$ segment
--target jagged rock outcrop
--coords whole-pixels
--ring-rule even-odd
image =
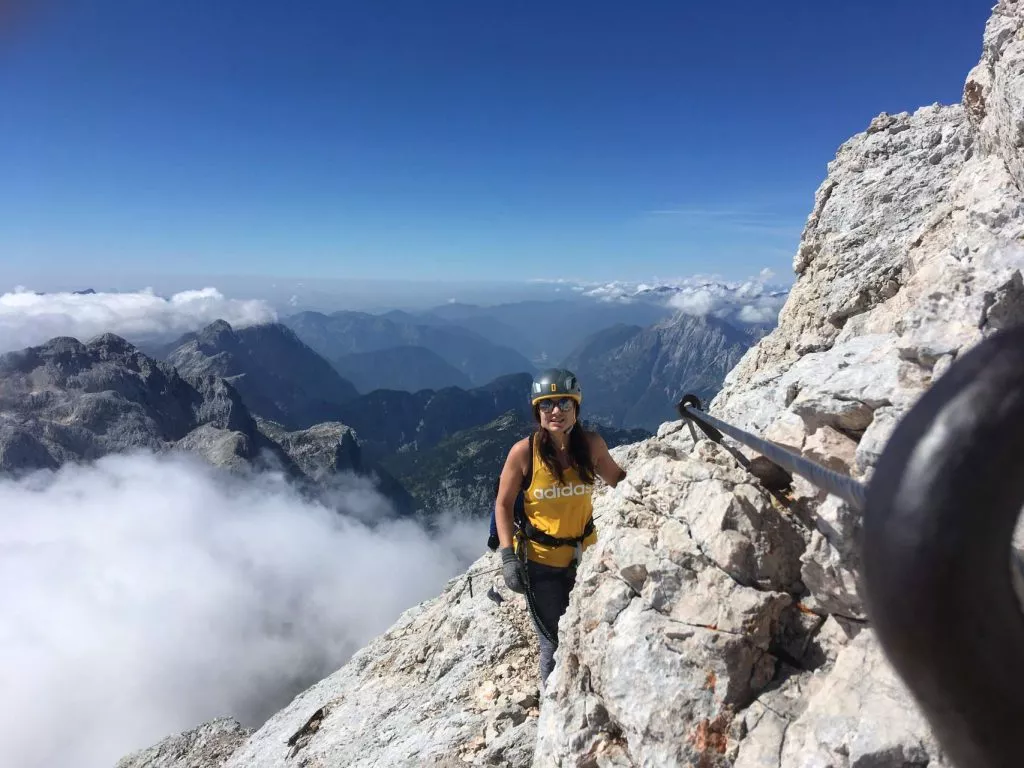
[[[259,419],[260,429],[285,448],[307,476],[314,480],[319,480],[328,475],[341,471],[359,472],[363,469],[362,453],[354,432],[351,428],[341,422],[325,422],[304,430],[292,432],[273,422]]]
[[[347,425],[339,422],[325,422],[303,430],[288,432],[281,425],[258,418],[259,430],[279,444],[308,480],[315,484],[329,483],[330,479],[340,473],[351,473],[371,477],[375,486],[388,500],[399,515],[408,516],[415,514],[418,510],[417,502],[404,485],[385,468],[376,462],[366,460],[354,430]]]
[[[1022,284],[1024,209],[1017,169],[1022,149],[1001,138],[1015,134],[1024,103],[1020,74],[1024,49],[1018,42],[1024,15],[1019,3],[1001,2],[987,28],[984,65],[968,79],[964,106],[928,107],[913,114],[879,115],[866,132],[843,144],[818,194],[793,265],[798,277],[775,331],[753,348],[730,374],[710,409],[718,415],[840,470],[867,480],[893,427],[926,388],[947,369],[955,357],[992,331],[1024,320]],[[775,766],[946,765],[918,709],[878,649],[858,589],[860,516],[843,502],[796,478],[786,504],[794,520],[800,520],[807,548],[799,555],[801,591],[790,591],[799,609],[788,618],[800,638],[801,617],[815,616],[810,645],[821,644],[818,660],[769,645],[766,651],[777,658],[774,678],[763,694],[751,689],[700,708],[706,698],[689,696],[674,712],[673,729],[652,727],[649,719],[676,702],[662,696],[660,710],[615,684],[623,668],[590,648],[590,638],[569,636],[553,680],[553,706],[543,705],[535,765],[583,765],[587,749],[618,753],[621,764]],[[620,613],[642,600],[643,630],[622,633],[662,654],[629,671],[641,676],[648,668],[671,673],[672,633],[652,631],[658,607],[642,590]],[[595,584],[589,600],[582,590],[570,608],[569,634],[601,610],[595,603],[603,563],[617,563],[615,537],[606,536],[582,573]],[[684,670],[667,688],[692,692],[702,655],[689,637]],[[589,706],[608,713],[603,722],[589,723],[577,717],[581,690],[591,692]],[[1005,120],[988,125],[980,117],[986,97],[1001,99]],[[684,515],[691,523],[701,515],[697,503],[683,502]],[[665,547],[658,546],[657,574],[665,572]],[[755,622],[743,627],[743,640],[753,643]],[[641,489],[638,502],[651,506]]]
[[[107,333],[84,344],[73,338],[56,337],[46,344],[0,356],[0,471],[57,466],[69,461],[91,460],[107,453],[133,448],[164,449],[184,438],[202,423],[220,430],[245,432],[254,426],[237,395],[229,386],[205,379],[192,386],[171,367],[148,358],[123,339]]]
[[[703,438],[695,445],[680,425],[665,425],[659,438],[615,452],[631,474],[623,484],[599,499],[602,536],[585,563],[560,635],[562,643],[540,714],[534,766],[620,765],[781,767],[815,765],[898,767],[936,758],[937,750],[908,693],[885,662],[865,623],[813,611],[806,586],[801,581],[801,560],[808,554],[814,517],[760,487],[731,452]]]
[[[119,760],[114,768],[179,768],[183,766],[206,766],[220,768],[251,733],[231,718],[223,718],[206,724],[186,733],[171,736],[154,746]]]
[[[615,490],[598,489],[595,504],[600,539],[585,557],[560,633],[561,645],[536,718],[516,712],[502,729],[481,715],[479,700],[509,691],[518,698],[536,662],[521,600],[499,585],[500,606],[489,600],[479,580],[470,599],[465,578],[455,579],[442,595],[415,608],[328,680],[302,694],[241,746],[228,765],[285,766],[290,748],[308,765],[701,766],[705,768],[864,768],[949,767],[912,698],[881,652],[858,592],[859,515],[796,477],[789,489],[769,491],[744,467],[750,452],[693,438],[684,424],[669,421],[654,438],[612,450],[630,477]],[[927,107],[913,114],[881,115],[840,149],[818,193],[793,265],[799,276],[775,330],[748,351],[710,407],[719,416],[866,480],[897,420],[961,353],[994,330],[1023,321],[1024,149],[1024,3],[1000,1],[986,29],[983,61],[968,77],[962,105]],[[502,671],[511,658],[518,672],[503,687]],[[497,559],[487,554],[471,570],[492,568]]]
[[[985,34],[985,60],[968,77],[963,106],[925,108],[912,115],[880,115],[866,132],[843,145],[819,191],[793,267],[800,275],[780,316],[779,326],[734,368],[712,406],[722,417],[815,457],[827,453],[859,477],[867,477],[894,425],[925,388],[960,354],[991,331],[1024,320],[1023,252],[1019,243],[1024,230],[1024,198],[1011,159],[1022,151],[999,140],[1006,130],[982,104],[1024,95],[1013,62],[1024,63],[1024,49],[1006,31],[1022,27],[1018,3],[999,3]],[[859,562],[846,543],[857,539],[858,519],[844,504],[831,502],[819,514],[821,521],[804,574],[820,607],[861,617],[864,608],[851,585]],[[823,497],[807,484],[798,483],[798,503],[819,503]]]
[[[358,652],[342,669],[300,695],[258,731],[225,764],[225,768],[257,768],[286,765],[295,760],[306,765],[342,765],[354,768],[377,766],[460,766],[470,761],[488,765],[526,765],[532,757],[538,702],[535,636],[521,605],[511,600],[496,605],[485,594],[494,577],[490,574],[475,579],[472,591],[465,577],[451,581],[440,597],[406,611],[387,632]]]
[[[274,420],[292,429],[306,428],[318,423],[338,419],[342,404],[355,398],[358,393],[352,383],[341,377],[330,364],[300,340],[292,330],[276,322],[235,329],[223,320],[218,320],[196,333],[187,334],[176,343],[165,359],[186,377],[212,376],[228,380],[241,395],[250,411],[264,418]]]
[[[55,468],[67,462],[87,462],[108,454],[140,449],[155,451],[188,451],[216,465],[234,470],[268,462],[309,486],[325,482],[330,476],[348,472],[371,476],[399,514],[413,514],[415,502],[397,480],[371,462],[364,462],[352,429],[341,423],[322,423],[305,430],[289,431],[275,422],[253,418],[238,391],[224,379],[210,375],[183,376],[171,365],[152,359],[117,335],[105,334],[85,343],[72,338],[58,337],[43,345],[0,355],[0,473]]]

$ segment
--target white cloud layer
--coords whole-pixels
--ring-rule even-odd
[[[716,303],[715,298],[710,291],[702,288],[689,292],[682,292],[675,295],[669,300],[669,304],[687,314],[702,316],[711,312],[715,307]]]
[[[403,610],[433,595],[482,551],[482,525],[452,519],[433,536],[411,521],[390,518],[370,528],[357,518],[368,510],[354,507],[348,517],[298,495],[280,477],[267,473],[233,477],[188,456],[135,454],[107,457],[89,466],[70,466],[0,483],[0,651],[4,666],[0,719],[0,766],[109,768],[120,756],[217,716],[235,716],[251,728],[288,703],[297,692],[340,666],[353,652],[389,626]],[[370,507],[381,502],[356,489],[347,503]]]
[[[0,295],[0,353],[44,343],[55,336],[71,336],[83,341],[108,331],[132,339],[180,335],[197,330],[218,319],[223,319],[233,326],[241,327],[276,320],[276,312],[264,301],[228,299],[215,288],[179,292],[165,299],[151,291],[77,294],[73,293],[37,293],[20,289]]]
[[[615,281],[600,283],[579,283],[573,286],[573,290],[584,296],[607,302],[628,303],[644,301],[663,304],[688,314],[701,316],[712,315],[744,323],[770,324],[775,322],[788,294],[787,287],[769,284],[775,274],[769,269],[763,269],[756,278],[744,281],[725,281],[711,277],[695,276],[684,278],[646,282]]]

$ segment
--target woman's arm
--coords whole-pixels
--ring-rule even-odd
[[[500,548],[508,548],[512,546],[514,529],[513,524],[514,503],[517,495],[521,488],[528,466],[527,462],[531,459],[529,455],[529,439],[523,439],[514,444],[510,450],[500,477],[499,489],[495,503],[495,518]]]
[[[626,471],[621,468],[610,454],[606,442],[597,432],[590,434],[590,440],[591,454],[593,458],[595,471],[609,486],[614,487],[627,476]]]

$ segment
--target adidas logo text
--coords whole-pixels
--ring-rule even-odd
[[[545,499],[553,499],[563,497],[580,496],[589,495],[592,491],[592,485],[584,484],[577,484],[569,486],[552,486],[544,489],[538,488],[533,490],[532,494],[533,498],[538,500]]]

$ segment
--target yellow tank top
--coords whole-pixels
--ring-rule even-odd
[[[524,493],[524,512],[530,523],[539,531],[558,538],[580,537],[592,515],[592,485],[584,483],[574,468],[563,470],[563,482],[559,484],[557,478],[540,458],[538,442],[534,440],[532,452],[532,478],[529,486]],[[534,562],[557,567],[566,567],[572,562],[575,552],[574,546],[551,547],[527,540],[527,557]],[[596,529],[582,543],[582,549],[586,549],[597,541]]]

